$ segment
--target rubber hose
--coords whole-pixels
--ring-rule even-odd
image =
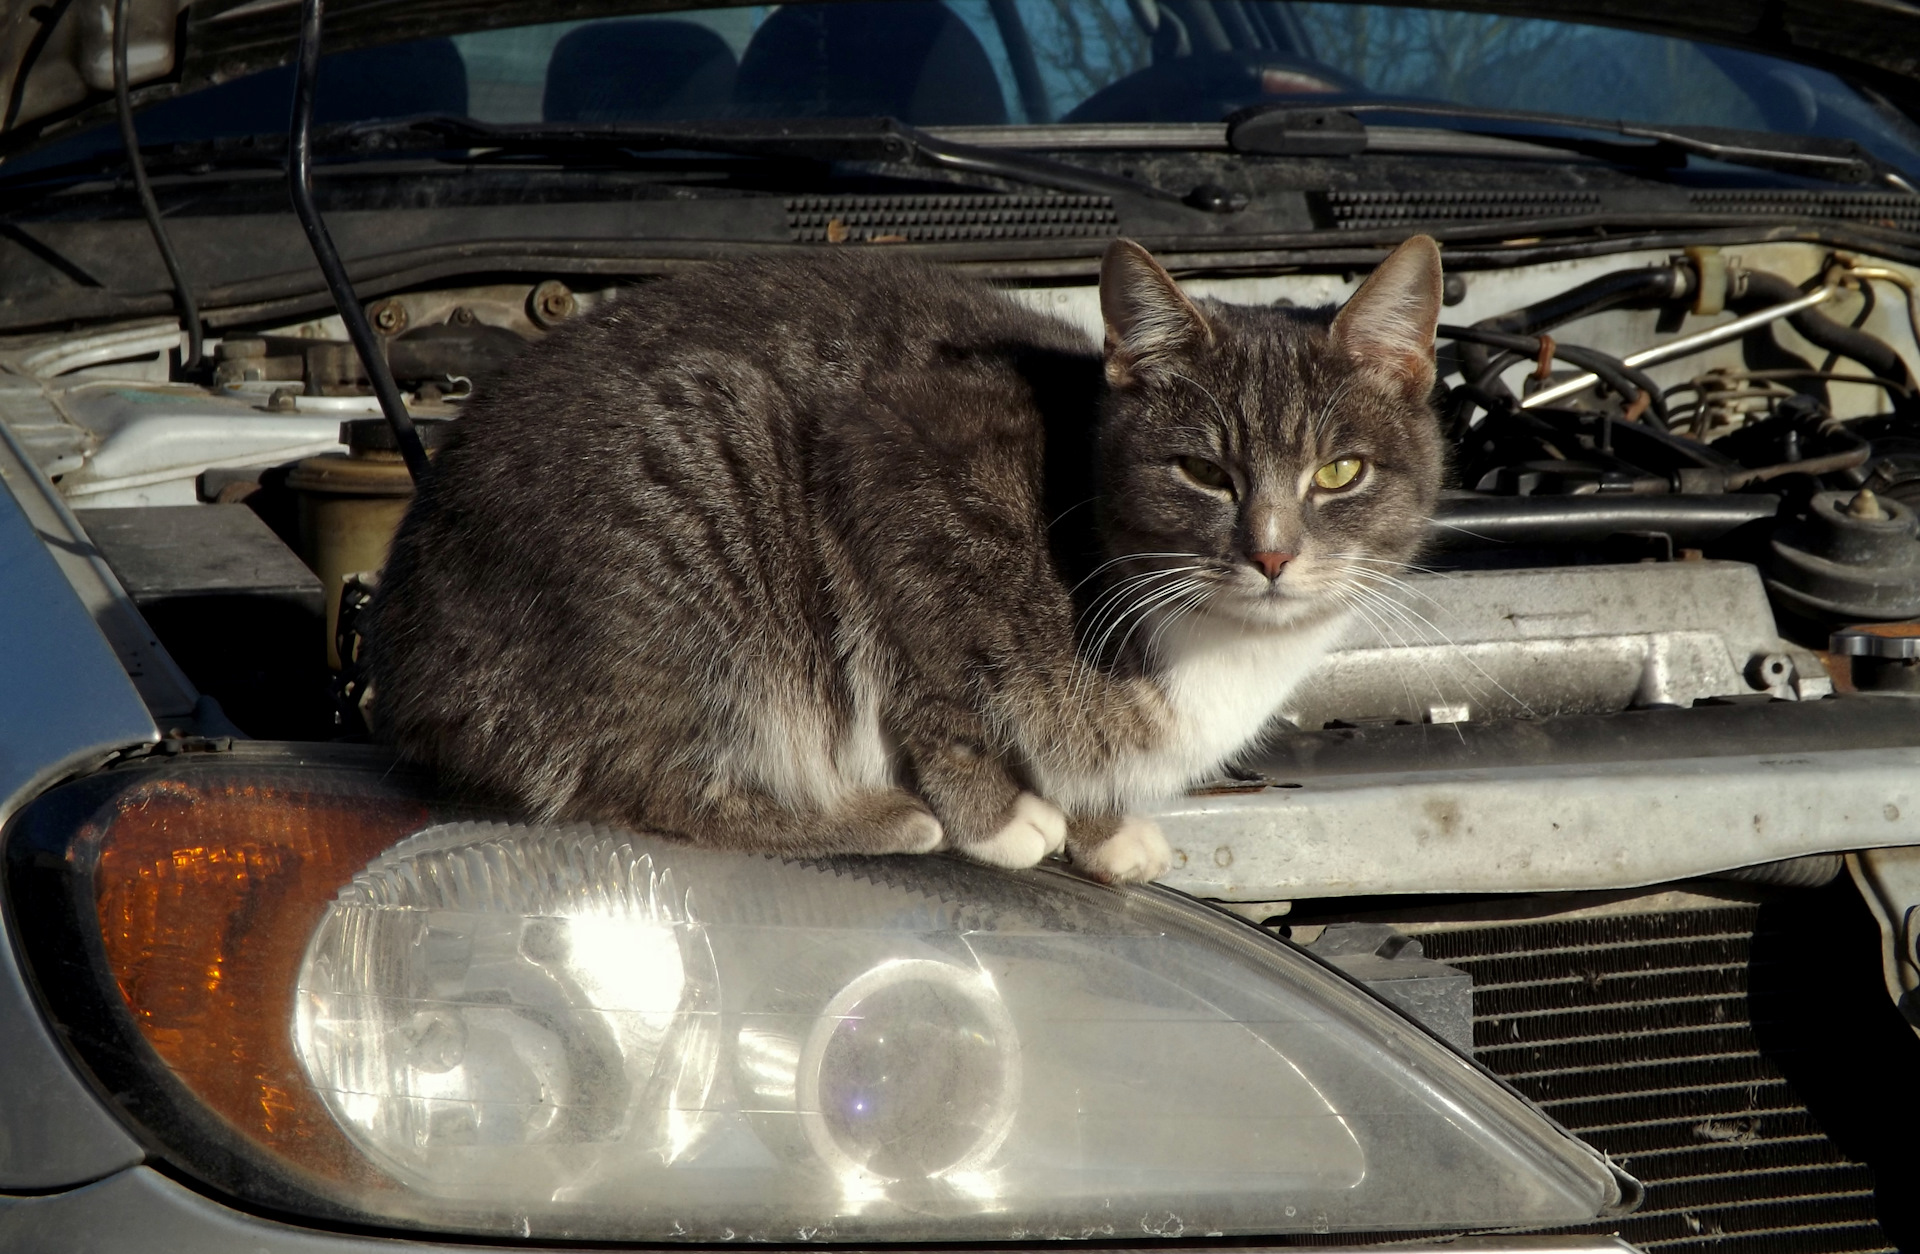
[[[1682,265],[1663,265],[1614,271],[1527,306],[1475,322],[1472,329],[1520,334],[1536,334],[1599,311],[1632,302],[1668,300],[1686,294],[1692,281],[1692,270]],[[1485,346],[1461,341],[1460,354],[1466,379],[1471,382],[1485,374],[1491,360]],[[1496,378],[1488,389],[1495,395],[1512,395]]]
[[[1484,545],[1594,543],[1627,531],[1668,533],[1676,546],[1699,547],[1718,540],[1739,527],[1777,515],[1781,498],[1768,493],[1699,495],[1464,496],[1443,498],[1434,509],[1432,539],[1442,549],[1476,548]]]
[[[1627,366],[1618,359],[1596,350],[1576,346],[1555,344],[1554,357],[1596,374],[1624,398],[1630,391],[1640,392],[1648,398],[1649,408],[1664,426],[1667,420],[1667,412],[1661,390],[1645,373]],[[1443,325],[1437,329],[1437,335],[1464,344],[1475,342],[1531,356],[1538,352],[1538,337],[1486,330],[1476,327],[1461,328]],[[1467,381],[1493,395],[1499,394],[1493,385],[1498,381],[1480,377]]]
[[[1813,308],[1791,316],[1788,321],[1800,335],[1814,345],[1855,361],[1879,378],[1912,387],[1914,380],[1904,360],[1891,346],[1879,338],[1836,322]],[[1800,287],[1781,276],[1767,272],[1747,271],[1742,295],[1728,304],[1742,313],[1791,301],[1805,294]],[[1895,393],[1893,397],[1896,410],[1910,410],[1915,401]]]

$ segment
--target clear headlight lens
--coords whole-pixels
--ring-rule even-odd
[[[181,1162],[225,1187],[292,1209],[446,1231],[650,1240],[959,1240],[1533,1226],[1580,1223],[1621,1204],[1622,1181],[1602,1160],[1501,1086],[1356,988],[1273,938],[1165,891],[1109,890],[1058,872],[1007,874],[939,858],[784,862],[706,851],[602,829],[440,821],[355,774],[308,771],[291,787],[174,767],[175,778],[93,783],[92,823],[43,816],[13,850],[12,879],[29,867],[58,881],[117,1004],[107,1008],[128,1046],[88,1058]],[[19,851],[66,841],[61,870]]]

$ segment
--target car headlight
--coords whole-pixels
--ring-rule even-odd
[[[122,768],[58,790],[22,814],[9,838],[8,889],[44,997],[79,1054],[150,1142],[180,1168],[239,1198],[321,1218],[453,1232],[600,1239],[920,1241],[1543,1226],[1583,1222],[1620,1205],[1633,1184],[1498,1083],[1331,971],[1260,931],[1165,890],[1111,890],[1059,872],[1007,873],[941,858],[796,861],[707,851],[603,828],[500,823],[440,808],[347,755],[295,765],[268,746]]]

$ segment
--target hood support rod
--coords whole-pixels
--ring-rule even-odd
[[[413,483],[418,486],[431,471],[428,458],[381,349],[323,221],[312,190],[310,134],[315,100],[323,14],[321,0],[302,0],[296,85],[289,134],[288,184],[292,202],[346,329],[370,380],[381,409],[393,431]]]
[[[172,283],[176,302],[188,337],[182,365],[189,370],[199,367],[203,354],[203,331],[197,303],[171,242],[144,167],[130,99],[128,15],[129,0],[117,0],[114,7],[111,52],[113,83],[119,129],[141,210]],[[24,78],[24,66],[18,73]]]

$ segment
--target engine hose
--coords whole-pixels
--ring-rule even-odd
[[[1811,344],[1857,362],[1877,377],[1911,390],[1916,383],[1904,360],[1891,346],[1877,337],[1834,321],[1810,308],[1790,316],[1788,323]],[[1745,271],[1740,295],[1729,300],[1728,305],[1743,312],[1791,301],[1803,295],[1802,289],[1783,277],[1769,272]],[[1912,414],[1915,409],[1914,399],[1891,392],[1896,410]]]
[[[1596,375],[1623,397],[1638,393],[1647,397],[1648,407],[1664,428],[1669,417],[1661,389],[1643,372],[1627,366],[1616,358],[1596,350],[1575,346],[1554,344],[1552,351],[1555,357]],[[1540,340],[1535,336],[1485,330],[1478,327],[1443,326],[1437,328],[1437,335],[1464,344],[1477,344],[1532,356],[1539,352]],[[1499,395],[1494,381],[1483,377],[1469,377],[1469,383],[1492,395]]]
[[[1621,304],[1677,299],[1690,293],[1694,282],[1693,270],[1684,265],[1664,265],[1612,271],[1568,290],[1516,310],[1477,321],[1472,329],[1519,334],[1535,334]],[[1461,340],[1460,355],[1468,382],[1480,379],[1489,369],[1490,357],[1483,344]],[[1510,391],[1495,378],[1488,389],[1495,395],[1510,395]]]
[[[1669,534],[1677,547],[1703,547],[1756,520],[1772,518],[1778,512],[1781,498],[1772,494],[1638,495],[1516,496],[1466,495],[1441,499],[1432,518],[1432,540],[1439,549],[1471,549],[1490,545],[1595,543],[1621,533],[1656,532]]]

